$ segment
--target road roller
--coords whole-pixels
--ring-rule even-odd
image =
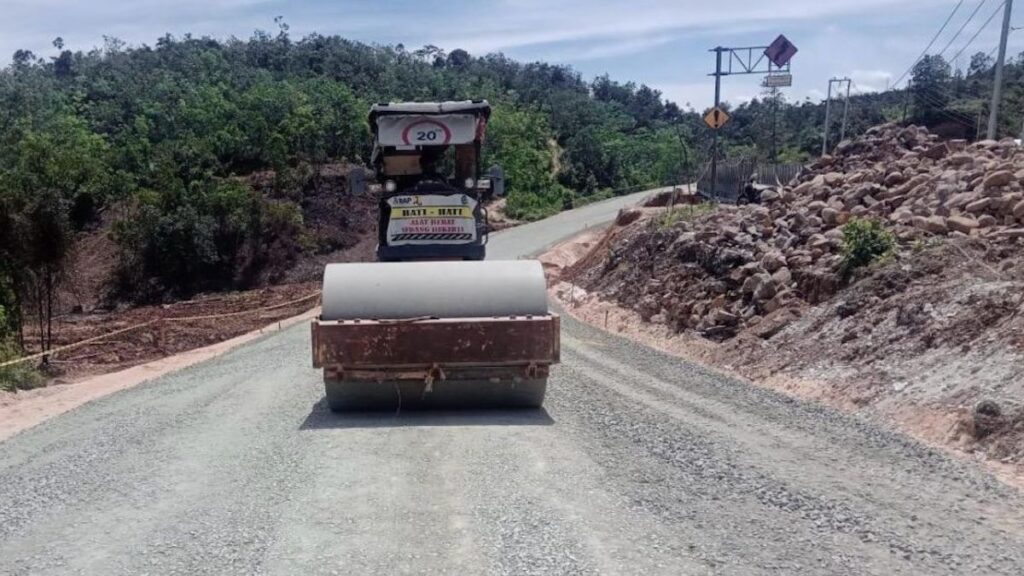
[[[498,166],[482,174],[481,149],[491,108],[485,100],[453,102],[375,104],[368,117],[374,140],[371,160],[378,203],[376,262],[328,264],[324,269],[321,313],[312,323],[312,365],[323,370],[326,401],[332,411],[457,407],[538,408],[543,404],[550,367],[559,361],[559,316],[549,311],[543,267],[535,260],[485,261],[488,232],[486,201],[504,194],[504,175]],[[350,194],[370,194],[366,173],[354,169],[348,180]]]

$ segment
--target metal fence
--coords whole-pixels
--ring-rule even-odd
[[[735,203],[739,197],[743,188],[752,176],[756,175],[756,183],[766,185],[785,185],[798,176],[803,169],[803,165],[798,163],[779,164],[761,163],[745,159],[743,160],[718,162],[717,177],[714,189],[712,189],[711,172],[709,168],[705,169],[697,184],[698,193],[707,198],[714,199],[721,202]]]

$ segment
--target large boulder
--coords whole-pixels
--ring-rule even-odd
[[[1013,172],[1009,170],[1000,170],[987,175],[982,182],[983,189],[987,189],[1003,187],[1008,185],[1016,179]]]
[[[919,216],[915,216],[912,220],[912,225],[917,228],[932,234],[941,235],[948,233],[948,227],[946,221],[946,219],[940,216],[931,216],[927,217]]]
[[[979,227],[978,221],[972,218],[965,216],[952,216],[946,219],[946,223],[949,230],[960,232],[964,234],[970,234],[971,232]]]

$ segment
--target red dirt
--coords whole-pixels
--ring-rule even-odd
[[[57,298],[61,315],[54,319],[54,349],[158,319],[230,314],[223,317],[182,322],[165,322],[134,330],[53,355],[45,371],[51,384],[72,383],[94,375],[112,372],[230,339],[318,306],[318,297],[258,313],[236,314],[244,311],[277,306],[317,292],[324,267],[327,263],[369,261],[375,258],[377,200],[371,195],[353,197],[344,190],[348,165],[334,164],[322,167],[319,178],[307,177],[301,191],[284,191],[273,172],[257,172],[245,178],[251,186],[269,198],[299,198],[305,226],[314,246],[286,270],[271,270],[259,281],[266,286],[247,291],[204,294],[190,300],[163,305],[128,307],[123,304],[111,310],[110,285],[120,250],[109,234],[117,212],[106,213],[94,229],[79,235],[69,277]],[[494,230],[519,224],[503,215],[503,199],[489,206]],[[39,351],[37,327],[32,319],[26,319],[26,343],[29,354]],[[0,394],[0,401],[9,402],[17,395]]]
[[[104,214],[94,228],[78,235],[69,275],[58,295],[59,316],[54,320],[54,348],[71,344],[157,319],[232,314],[226,317],[185,322],[166,322],[122,334],[54,355],[45,371],[51,383],[62,383],[129,367],[232,338],[317,306],[318,297],[272,310],[249,314],[234,313],[278,305],[319,291],[320,276],[326,263],[373,260],[376,239],[376,201],[372,196],[353,197],[345,192],[347,165],[333,164],[322,167],[319,178],[307,177],[302,184],[280,184],[273,172],[258,172],[245,178],[250,185],[268,198],[298,198],[312,247],[285,271],[271,266],[257,282],[262,286],[252,290],[198,295],[191,300],[162,305],[131,307],[111,300],[110,287],[119,257],[119,248],[110,235],[112,225],[119,216],[116,208]],[[30,354],[39,350],[37,326],[32,318],[26,318],[26,345]],[[302,190],[284,190],[288,186],[301,186]]]
[[[556,247],[545,255],[553,296],[563,302],[571,315],[589,323],[731,375],[790,395],[888,421],[909,435],[972,460],[980,460],[1008,484],[1024,487],[1024,409],[1019,406],[1022,365],[1021,317],[1015,314],[1022,259],[1018,254],[1001,254],[995,263],[959,240],[926,248],[923,253],[897,257],[824,303],[779,310],[725,342],[715,342],[689,330],[679,331],[661,321],[643,321],[640,313],[615,300],[604,288],[586,283],[586,275],[602,269],[610,245],[618,245],[648,225],[645,218],[626,226],[613,226],[602,234],[588,233]],[[992,433],[978,434],[976,408],[985,399],[996,399],[1003,413],[992,419]],[[925,303],[926,312],[914,315],[915,303]],[[575,263],[567,255],[580,256]]]
[[[52,383],[66,383],[88,376],[118,370],[225,340],[295,315],[318,305],[320,298],[314,297],[303,301],[264,311],[188,321],[166,321],[106,338],[54,355],[46,371],[52,378]],[[117,311],[98,311],[65,315],[54,320],[55,348],[71,344],[155,320],[230,314],[280,305],[316,293],[319,289],[319,283],[307,282],[265,288],[243,292],[203,295],[191,300],[168,305],[146,306]],[[38,351],[38,346],[33,346],[39,331],[29,328],[26,334],[29,354]]]

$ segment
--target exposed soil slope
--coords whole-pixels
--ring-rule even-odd
[[[664,327],[664,335],[685,334],[693,343],[690,355],[806,397],[814,397],[845,408],[885,415],[924,439],[982,453],[1002,463],[1024,462],[1024,308],[1024,257],[1021,250],[1024,233],[1024,152],[1011,142],[941,142],[921,128],[884,126],[840,147],[836,156],[822,158],[789,187],[764,191],[762,205],[642,214],[637,221],[617,229],[566,279],[576,284],[575,298],[587,304],[607,300],[635,312],[640,321]],[[874,218],[893,234],[897,245],[891,255],[846,277],[842,272],[843,225],[855,217]],[[591,309],[591,321],[603,323],[602,313]]]

